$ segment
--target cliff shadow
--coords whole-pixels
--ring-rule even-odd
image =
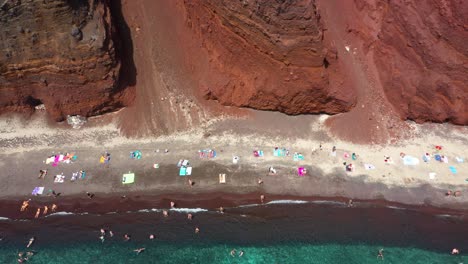
[[[128,87],[135,86],[136,82],[136,78],[137,72],[133,57],[134,49],[133,43],[131,35],[131,31],[126,21],[122,11],[122,0],[118,0],[114,1],[110,1],[110,8],[117,33],[117,39],[115,39],[115,43],[120,43],[116,47],[116,51],[117,55],[121,60],[121,67],[119,75],[119,82],[117,88],[116,86],[117,91],[121,92]]]

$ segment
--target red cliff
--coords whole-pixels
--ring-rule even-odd
[[[0,10],[0,113],[12,111],[29,112],[37,105],[44,104],[50,116],[57,121],[63,120],[65,116],[77,114],[85,116],[95,115],[121,107],[120,94],[118,83],[119,79],[120,61],[116,54],[115,30],[107,0],[74,1],[49,0],[47,1],[3,1]]]

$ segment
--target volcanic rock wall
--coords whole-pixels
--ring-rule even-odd
[[[80,1],[76,0],[34,0],[26,1],[12,0],[10,1],[1,1],[0,12],[0,113],[11,111],[29,111],[39,104],[44,104],[49,115],[59,122],[68,114],[93,115],[118,108],[121,104],[118,83],[120,62],[116,55],[115,42],[115,33],[107,0]]]
[[[201,41],[201,45],[208,55],[209,61],[208,65],[199,65],[195,71],[199,80],[199,87],[205,99],[217,100],[224,105],[247,107],[264,110],[273,110],[291,114],[315,113],[319,112],[338,113],[349,110],[355,102],[353,89],[344,89],[339,70],[336,51],[323,43],[323,28],[313,0],[292,0],[278,1],[260,0],[256,1],[208,0],[184,0],[186,24]]]
[[[373,44],[375,51],[374,59],[388,100],[392,103],[403,119],[407,118],[420,122],[426,121],[447,122],[452,122],[456,124],[468,124],[468,111],[467,107],[468,95],[468,2],[452,0],[422,1],[415,0],[409,1],[378,1],[378,5],[371,5],[372,1],[356,0],[356,5],[361,13],[377,13],[381,24],[377,40]],[[378,10],[372,7],[379,6]]]

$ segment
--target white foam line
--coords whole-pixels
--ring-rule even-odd
[[[12,219],[5,217],[0,217],[0,221],[8,221]]]
[[[300,200],[274,200],[267,203],[268,204],[303,204],[308,203],[308,201]]]
[[[205,212],[209,211],[207,209],[199,208],[173,208],[169,210],[172,211],[181,212],[192,213]]]
[[[75,215],[75,213],[62,211],[63,212],[58,212],[50,214],[44,217],[56,216],[71,215]]]

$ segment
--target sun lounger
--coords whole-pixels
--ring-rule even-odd
[[[226,182],[226,174],[219,174],[219,183],[221,184],[225,184]]]

